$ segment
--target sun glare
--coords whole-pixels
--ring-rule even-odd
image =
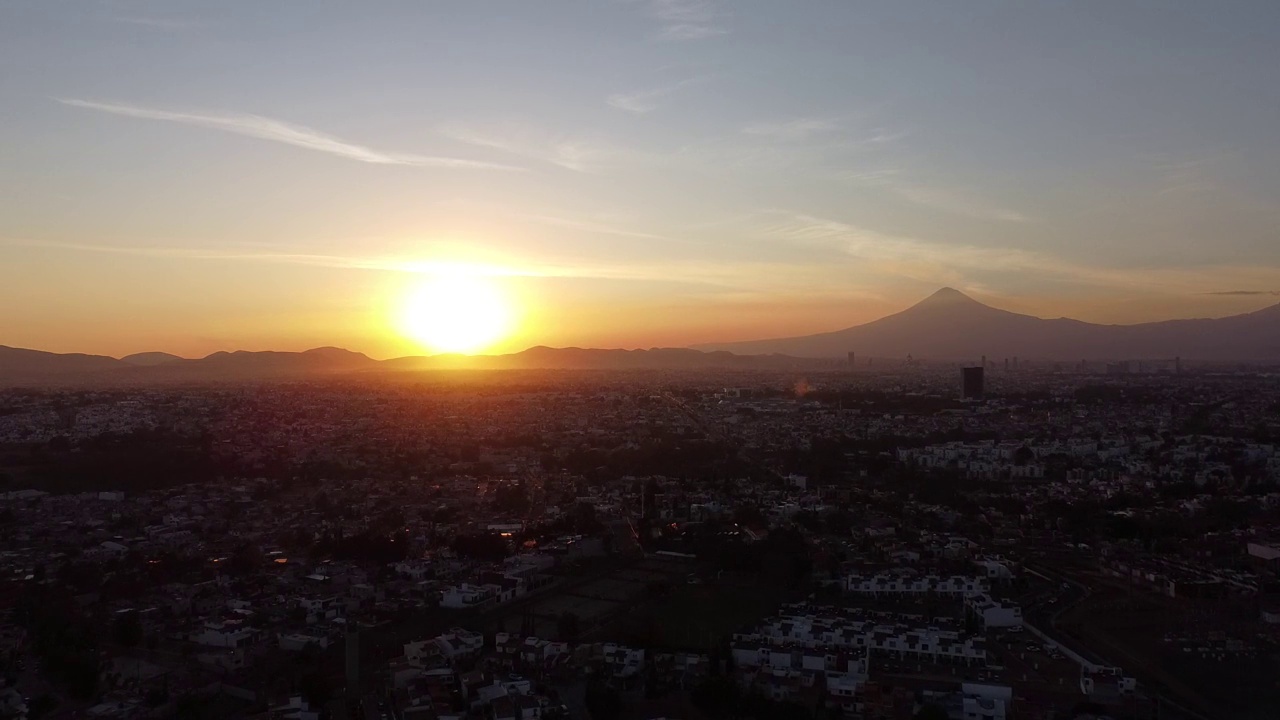
[[[511,331],[512,313],[508,299],[490,276],[463,273],[432,275],[412,289],[406,297],[401,311],[400,326],[403,334],[433,351],[455,353],[473,353],[486,350]]]

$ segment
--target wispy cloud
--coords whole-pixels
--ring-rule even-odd
[[[700,76],[682,80],[665,86],[628,93],[619,93],[611,95],[605,100],[609,106],[631,113],[642,114],[650,112],[658,108],[662,99],[683,88],[705,81],[705,77]]]
[[[853,182],[864,185],[877,186],[888,186],[903,174],[904,170],[898,167],[890,166],[889,167],[849,169],[837,172],[835,177],[839,180]]]
[[[917,182],[910,179],[908,171],[897,166],[892,168],[850,171],[840,174],[840,178],[862,186],[879,188],[913,204],[951,214],[982,220],[1012,223],[1030,223],[1031,218],[1020,212],[990,202],[970,192]]]
[[[521,214],[517,217],[545,224],[579,230],[586,232],[640,239],[670,241],[674,239],[665,236],[616,226],[607,223],[563,217],[533,214]]]
[[[1198,158],[1174,160],[1162,160],[1155,162],[1153,169],[1155,174],[1155,195],[1160,196],[1176,196],[1179,200],[1211,192],[1218,187],[1214,175],[1214,168],[1220,156],[1207,156]]]
[[[582,231],[587,233],[675,243],[688,243],[687,239],[657,233],[634,227],[638,217],[630,213],[601,213],[597,212],[580,215],[572,209],[550,208],[536,212],[521,211],[503,203],[461,200],[449,203],[460,212],[473,215],[502,216],[515,221],[526,221],[544,225]]]
[[[855,113],[842,116],[803,116],[784,119],[749,123],[740,128],[738,144],[746,155],[762,156],[771,155],[777,160],[816,170],[831,179],[881,185],[888,183],[888,168],[893,167],[893,174],[901,173],[895,168],[902,150],[900,141],[908,136],[906,132],[868,124],[864,115]],[[866,166],[871,162],[880,169],[874,171]],[[856,169],[848,169],[855,162]]]
[[[248,248],[236,250],[142,245],[138,246],[120,245],[109,245],[9,238],[2,241],[4,245],[44,248],[84,252],[186,260],[250,261],[304,265],[310,266],[374,270],[406,270],[399,262],[375,257],[360,257],[307,253],[257,251]]]
[[[1030,218],[1018,212],[990,204],[979,198],[972,197],[965,193],[943,188],[890,182],[889,187],[900,196],[914,203],[953,214],[979,219],[1007,222],[1028,222]]]
[[[1227,291],[1222,291],[1208,292],[1203,294],[1218,296],[1280,296],[1280,290],[1229,290]]]
[[[990,202],[972,193],[917,181],[902,163],[903,141],[910,134],[905,130],[871,122],[868,112],[841,116],[804,116],[781,120],[746,124],[741,130],[742,135],[768,144],[776,153],[799,153],[820,149],[828,158],[857,156],[856,163],[865,164],[869,155],[879,156],[872,167],[859,167],[834,172],[836,179],[882,190],[914,204],[952,214],[978,219],[1006,222],[1029,222],[1030,218],[1022,213]]]
[[[678,41],[695,41],[724,35],[730,32],[720,22],[715,6],[708,0],[648,0],[649,13],[663,26],[658,36],[663,40]]]
[[[689,41],[700,40],[728,34],[728,30],[722,27],[707,25],[683,24],[673,24],[664,28],[661,34],[662,39],[677,41]]]
[[[59,102],[69,106],[135,118],[180,123],[276,142],[362,162],[376,164],[467,169],[508,170],[523,170],[517,166],[467,159],[380,151],[369,147],[345,141],[310,128],[256,115],[238,114],[214,114],[183,112],[133,105],[92,101],[72,98],[54,98]]]
[[[200,25],[198,21],[187,19],[144,16],[126,16],[113,18],[116,22],[160,30],[167,30],[171,31],[182,30],[196,27]]]
[[[67,251],[190,261],[252,262],[367,271],[419,274],[466,274],[507,277],[611,280],[698,285],[710,288],[726,288],[741,280],[738,269],[721,263],[671,263],[649,264],[638,263],[554,262],[525,259],[515,262],[470,261],[388,255],[345,255],[299,252],[275,252],[244,249],[218,249],[179,247],[107,245],[13,238],[0,238],[0,246],[41,248]],[[778,275],[778,271],[765,268],[759,272],[763,276]]]
[[[748,219],[758,234],[804,245],[829,247],[858,259],[860,265],[884,274],[951,284],[973,285],[974,275],[1005,274],[1129,291],[1136,290],[1166,294],[1205,294],[1205,288],[1234,282],[1242,284],[1252,281],[1260,285],[1280,281],[1280,268],[1221,265],[1189,267],[1104,267],[1075,262],[1056,256],[1019,248],[979,246],[931,241],[881,232],[841,221],[782,210],[771,210]],[[1268,291],[1219,291],[1206,294],[1268,294]]]
[[[512,155],[535,160],[576,172],[593,173],[626,159],[636,159],[636,154],[602,140],[545,133],[528,128],[511,126],[485,127],[450,125],[438,128],[439,133],[454,141],[485,148],[498,150]]]
[[[780,122],[755,123],[745,126],[742,131],[744,134],[763,137],[778,140],[793,141],[806,139],[815,135],[829,134],[842,129],[842,125],[834,119],[817,117],[810,118],[797,118]]]

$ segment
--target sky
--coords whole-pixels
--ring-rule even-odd
[[[399,332],[394,317],[423,276],[462,269],[492,277],[519,316],[514,331],[489,350],[511,351],[537,344],[612,347],[674,346],[834,330],[902,310],[945,284],[1002,309],[1119,323],[1245,313],[1280,301],[1280,2],[881,2],[738,0],[250,2],[4,0],[0,5],[0,305],[0,345],[115,355],[158,349],[193,357],[228,349],[297,350],[335,344],[382,358],[422,352],[421,344]]]

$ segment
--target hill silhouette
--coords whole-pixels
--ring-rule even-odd
[[[143,352],[129,355],[121,358],[121,361],[129,365],[141,367],[151,367],[171,362],[185,360],[182,357],[168,353],[162,352]]]
[[[775,353],[807,358],[840,357],[851,351],[863,356],[962,359],[1013,357],[1054,360],[1099,360],[1133,358],[1173,358],[1213,361],[1255,361],[1280,359],[1280,304],[1247,314],[1217,319],[1174,320],[1130,325],[1101,325],[1066,318],[1045,319],[990,307],[952,288],[943,288],[904,311],[861,325],[821,334],[753,341],[697,345],[695,349],[733,352],[739,354]]]
[[[332,347],[318,348],[302,352],[250,351],[216,352],[200,359],[176,359],[159,362],[160,358],[147,357],[149,364],[139,365],[103,356],[66,355],[0,347],[0,386],[43,384],[121,384],[225,382],[265,379],[297,378],[356,373],[469,369],[492,370],[626,370],[630,369],[765,368],[779,369],[812,366],[815,362],[780,356],[742,356],[724,352],[706,353],[686,348],[655,348],[644,350],[569,348],[537,347],[511,354],[470,356],[453,354],[403,357],[378,362],[360,353]]]
[[[451,354],[404,357],[380,361],[343,348],[325,347],[299,352],[257,351],[216,352],[200,359],[185,359],[162,352],[139,353],[120,359],[97,355],[63,354],[0,346],[0,385],[234,381],[354,373],[463,369],[552,370],[806,369],[832,366],[831,360],[852,351],[863,357],[913,357],[949,360],[974,360],[979,357],[1066,360],[1154,359],[1179,357],[1192,361],[1280,361],[1280,305],[1226,318],[1178,320],[1130,325],[1100,325],[1065,318],[1044,319],[990,307],[952,288],[943,288],[910,308],[869,323],[827,333],[795,337],[697,346],[690,348],[611,349],[534,347],[512,354],[470,356]]]
[[[128,367],[120,360],[106,356],[75,353],[62,354],[0,345],[0,381],[21,377],[42,378],[54,378],[107,371]]]
[[[219,351],[200,359],[182,360],[153,367],[148,375],[157,379],[206,380],[227,380],[298,376],[366,370],[376,367],[378,362],[361,353],[333,347],[323,347],[300,352],[262,351]]]
[[[383,369],[401,371],[436,369],[579,369],[583,370],[670,369],[777,367],[795,366],[801,360],[780,356],[746,356],[723,352],[703,352],[689,348],[609,349],[580,348],[576,347],[558,348],[538,346],[516,353],[487,356],[443,355],[402,357],[385,361],[380,365]]]

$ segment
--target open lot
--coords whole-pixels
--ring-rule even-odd
[[[645,591],[649,581],[637,581],[610,577],[587,584],[576,589],[573,594],[580,596],[609,600],[616,602],[625,602]]]
[[[590,577],[565,583],[524,602],[518,602],[508,609],[494,608],[491,629],[519,630],[524,629],[539,637],[558,640],[560,618],[566,614],[577,615],[580,638],[587,639],[607,628],[616,629],[623,615],[646,602],[655,586],[674,587],[684,582],[691,570],[687,561],[660,559],[643,559],[594,574]]]
[[[662,646],[706,651],[733,633],[775,612],[781,603],[796,599],[783,589],[727,583],[705,582],[677,586],[670,593],[653,604],[629,615],[628,626],[652,633],[654,642]]]
[[[1280,704],[1280,689],[1274,679],[1278,654],[1274,645],[1252,643],[1258,638],[1240,618],[1225,609],[1215,617],[1212,608],[1200,603],[1176,600],[1138,591],[1103,588],[1062,616],[1059,626],[1143,679],[1147,678],[1208,712],[1214,708],[1228,710],[1224,716],[1247,717]],[[1195,627],[1207,645],[1209,638],[1235,638],[1246,651],[1230,653],[1200,653],[1187,650],[1187,643],[1166,641],[1168,627]]]

